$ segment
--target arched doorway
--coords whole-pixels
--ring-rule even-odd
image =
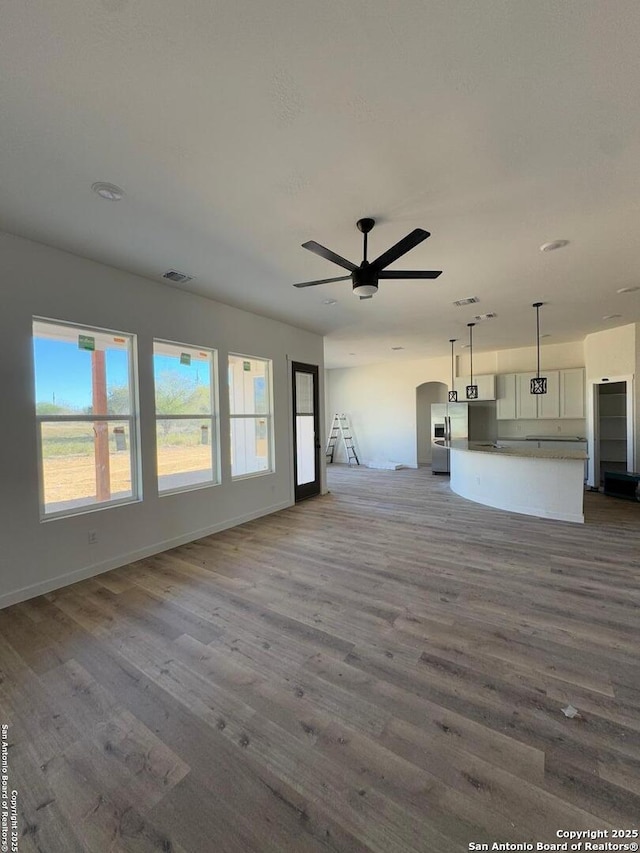
[[[448,400],[448,387],[444,382],[431,381],[423,383],[416,388],[416,411],[417,457],[418,467],[431,464],[431,404],[436,403],[442,403]]]

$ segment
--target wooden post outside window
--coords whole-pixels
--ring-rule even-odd
[[[107,501],[111,499],[110,480],[109,436],[108,430],[109,422],[105,421],[94,422],[95,446],[96,496],[98,501]],[[92,380],[93,414],[100,415],[107,415],[107,397],[105,351],[95,349],[92,353]]]

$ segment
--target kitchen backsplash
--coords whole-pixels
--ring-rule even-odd
[[[586,436],[586,419],[580,419],[548,419],[520,420],[501,420],[497,422],[497,428],[498,438],[524,438],[528,435],[542,436],[547,435],[551,437],[564,436]]]

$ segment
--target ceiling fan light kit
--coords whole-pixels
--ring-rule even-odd
[[[539,315],[539,310],[543,303],[541,302],[537,302],[532,305],[536,310],[536,336],[537,358],[537,369],[536,376],[530,380],[530,393],[534,395],[542,395],[547,393],[547,377],[540,377],[540,338]]]
[[[378,282],[382,279],[436,279],[443,271],[389,271],[384,269],[430,236],[429,232],[419,228],[413,231],[373,261],[369,262],[367,258],[368,242],[368,235],[375,225],[375,220],[371,218],[363,218],[357,221],[356,226],[363,235],[363,259],[359,266],[314,241],[305,242],[302,247],[340,266],[349,271],[350,275],[327,279],[296,283],[294,287],[301,288],[351,279],[353,293],[361,299],[370,299],[378,290]]]

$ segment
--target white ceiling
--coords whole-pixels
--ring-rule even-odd
[[[187,289],[326,334],[327,366],[448,354],[450,337],[464,338],[474,313],[496,311],[499,317],[477,326],[473,343],[479,350],[531,345],[535,326],[532,301],[544,301],[540,322],[551,343],[579,339],[591,331],[640,320],[640,291],[619,296],[616,289],[640,284],[640,50],[639,0],[349,0],[273,0],[264,4],[251,0],[4,0],[0,36],[0,228],[156,279],[170,267],[196,276]],[[361,301],[352,295],[350,282],[294,290],[292,282],[342,275],[343,270],[299,247],[311,238],[358,263],[362,239],[354,222],[365,215],[379,221],[369,240],[373,258],[417,226],[432,232],[431,238],[393,265],[394,269],[443,269],[437,281],[384,281],[374,299]],[[121,202],[104,202],[89,190],[93,181],[111,181],[126,190]],[[537,247],[557,237],[572,241],[566,249],[544,254]],[[452,301],[467,296],[480,296],[480,305],[454,309]]]

